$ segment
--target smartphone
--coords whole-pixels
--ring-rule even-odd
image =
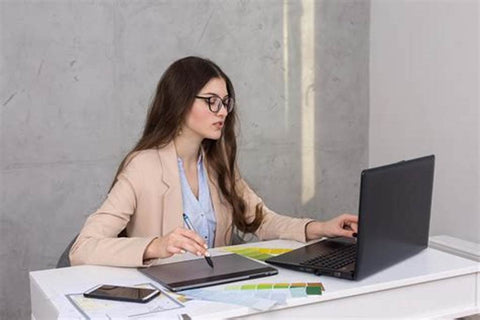
[[[146,288],[131,287],[112,285],[108,285],[104,284],[93,288],[84,293],[84,297],[91,298],[114,300],[132,302],[145,303],[149,301],[160,294],[160,290],[156,289]]]

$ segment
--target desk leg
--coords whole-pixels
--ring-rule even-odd
[[[59,315],[58,311],[47,296],[44,293],[33,278],[30,276],[30,285],[31,307],[31,318],[36,320],[51,319],[57,319]]]
[[[477,274],[476,287],[477,291],[476,295],[477,299],[476,301],[477,313],[480,314],[480,265]]]

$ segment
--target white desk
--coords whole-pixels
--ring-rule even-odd
[[[269,319],[276,318],[289,319],[346,317],[417,318],[450,318],[480,313],[480,263],[429,248],[419,254],[361,281],[343,280],[287,270],[279,267],[279,274],[275,276],[245,281],[240,283],[291,282],[323,282],[326,290],[323,295],[289,299],[287,306],[277,306],[267,312],[262,312],[245,307],[214,302],[198,301],[187,302],[185,308],[177,309],[175,313],[186,313],[195,319],[208,319],[234,317],[240,316],[251,319]],[[100,283],[131,284],[153,281],[134,269],[93,266],[78,266],[65,268],[30,272],[32,315],[36,320],[49,319],[82,319],[81,315],[66,298],[66,293],[80,293]],[[299,247],[303,244],[284,240],[274,240],[257,243],[251,243],[243,246],[289,248]],[[176,316],[172,313],[158,313],[156,318],[171,318]]]

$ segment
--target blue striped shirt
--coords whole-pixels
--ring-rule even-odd
[[[198,200],[194,195],[186,177],[182,159],[177,157],[177,159],[181,183],[183,207],[184,212],[189,218],[196,232],[202,237],[203,237],[209,248],[213,248],[216,226],[216,219],[211,200],[206,171],[203,164],[203,158],[200,154],[197,164],[198,188]]]

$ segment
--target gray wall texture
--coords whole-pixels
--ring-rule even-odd
[[[28,271],[53,268],[65,246],[80,229],[86,217],[100,205],[121,159],[139,137],[148,105],[160,76],[170,63],[183,56],[196,55],[207,57],[218,63],[231,78],[237,90],[241,126],[239,156],[243,175],[271,208],[283,213],[326,219],[340,212],[357,212],[359,173],[368,163],[368,101],[369,1],[280,1],[276,0],[188,1],[32,1],[1,1],[1,86],[1,120],[0,315],[0,319],[27,319],[30,315]],[[305,180],[302,170],[302,152],[309,148],[306,153],[314,166],[310,198],[302,198]],[[313,126],[307,144],[303,135],[306,120]],[[305,101],[313,103],[308,119],[302,118]]]
[[[430,235],[447,235],[473,242],[480,243],[480,80],[479,75],[480,27],[480,0],[446,1],[427,1],[371,0],[370,66],[370,116],[369,161],[371,166],[433,153],[436,157]]]

